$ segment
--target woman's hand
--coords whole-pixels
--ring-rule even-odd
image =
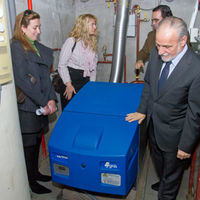
[[[131,122],[138,120],[138,124],[141,124],[144,119],[145,119],[146,115],[138,112],[133,113],[127,114],[127,115],[125,119],[126,121]]]
[[[47,104],[44,108],[43,106],[44,111],[43,115],[48,115],[52,112],[51,111],[48,105]]]
[[[52,114],[57,111],[57,109],[56,105],[55,100],[50,100],[50,102],[49,100],[47,104],[51,112],[49,113]]]
[[[42,108],[44,109],[44,111],[43,115],[50,115],[57,111],[57,109],[56,104],[54,100],[49,100],[46,106]]]
[[[66,97],[69,101],[72,97],[73,93],[76,94],[76,92],[72,84],[70,83],[72,82],[67,82],[65,91],[63,95],[64,97],[65,95],[65,99]]]

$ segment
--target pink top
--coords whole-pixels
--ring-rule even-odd
[[[73,37],[69,37],[65,42],[62,47],[60,54],[58,67],[58,71],[62,79],[65,84],[71,80],[69,75],[68,66],[75,69],[79,69],[84,70],[84,77],[88,76],[90,77],[90,81],[95,81],[96,79],[96,70],[98,58],[97,54],[92,50],[89,47],[85,48],[83,43],[81,40],[77,41],[76,45],[73,52],[72,53],[72,48],[75,42]]]

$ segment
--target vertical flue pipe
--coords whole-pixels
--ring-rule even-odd
[[[111,69],[110,82],[121,82],[122,80],[123,70],[125,51],[126,37],[128,18],[129,14],[129,10],[130,0],[118,0],[117,3],[117,13],[115,25],[114,41],[113,48],[113,56]]]

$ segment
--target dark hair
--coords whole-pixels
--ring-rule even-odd
[[[160,5],[156,7],[153,9],[153,12],[159,11],[160,9],[161,13],[163,19],[167,17],[173,16],[172,12],[169,6],[165,5]]]

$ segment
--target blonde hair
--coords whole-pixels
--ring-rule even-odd
[[[97,52],[97,42],[98,32],[97,27],[94,34],[93,35],[89,35],[89,21],[90,19],[94,19],[96,24],[97,24],[97,19],[94,15],[90,14],[83,14],[78,17],[72,30],[70,34],[69,33],[69,37],[74,37],[75,39],[75,41],[82,40],[84,43],[85,47],[88,47],[88,44],[92,50],[96,52]]]
[[[36,51],[33,47],[29,40],[27,39],[26,35],[22,32],[21,28],[23,25],[26,29],[30,23],[31,20],[36,19],[40,19],[40,15],[37,13],[31,10],[26,10],[17,15],[14,28],[14,33],[12,39],[12,41],[17,40],[19,40],[22,45],[24,49],[24,51],[30,50],[32,51]]]

